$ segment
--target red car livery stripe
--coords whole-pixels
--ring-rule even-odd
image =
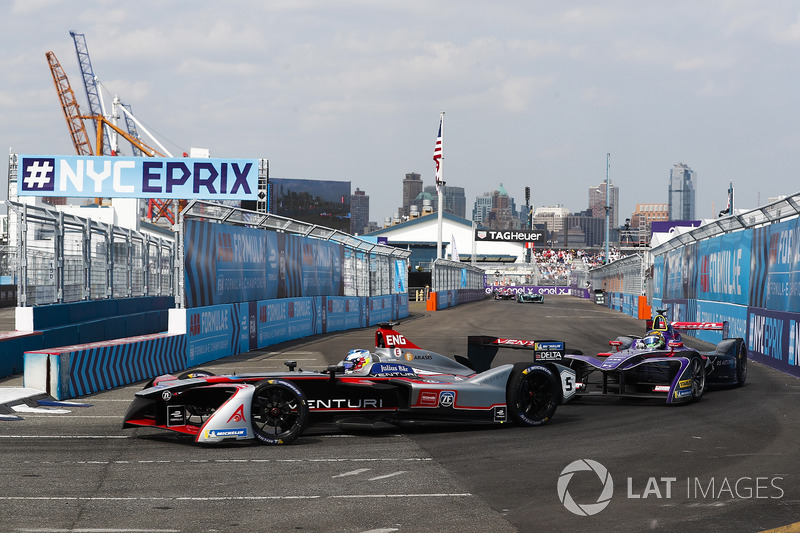
[[[690,330],[718,330],[720,331],[724,329],[724,323],[720,322],[672,322],[671,324],[673,328],[677,329]]]

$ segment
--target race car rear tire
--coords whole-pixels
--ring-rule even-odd
[[[694,402],[699,401],[702,397],[705,390],[706,378],[705,360],[698,355],[697,355],[690,358],[689,362],[690,376],[692,383],[692,388],[691,401]]]
[[[275,379],[268,379],[260,382],[256,385],[251,404],[251,420],[254,436],[263,443],[273,445],[288,444],[300,436],[308,424],[309,412],[308,404],[305,396],[301,390],[291,382]]]
[[[736,386],[743,386],[746,380],[747,372],[747,349],[743,339],[737,339],[736,364],[736,375],[737,381]]]
[[[555,412],[561,400],[561,385],[560,380],[553,370],[543,364],[516,363],[509,379],[507,390],[507,406],[510,417],[517,424],[528,426],[538,426],[547,423]]]

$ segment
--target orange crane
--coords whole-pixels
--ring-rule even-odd
[[[102,115],[82,115],[69,81],[64,71],[54,53],[51,51],[46,54],[53,78],[76,150],[78,155],[92,155],[103,156],[103,125],[108,126],[149,157],[166,157],[162,153],[130,135],[118,127]],[[94,154],[83,120],[96,120],[97,126],[96,152]]]
[[[80,114],[80,108],[67,76],[54,53],[50,51],[46,55],[51,72],[77,155],[95,155],[102,156],[104,143],[103,134],[105,124],[119,134],[133,146],[149,157],[166,157],[162,153],[144,143],[121,129],[101,115],[84,115]],[[155,221],[162,217],[166,218],[171,224],[175,223],[171,200],[150,199],[148,212],[151,218]],[[92,146],[83,120],[96,120],[97,137],[95,143],[97,153],[93,154]],[[63,199],[54,203],[65,203]],[[101,199],[97,199],[98,206]]]
[[[60,64],[54,53],[51,51],[46,53],[47,58],[55,85],[70,132],[72,140],[78,155],[92,155],[92,149],[74,92],[71,87],[67,76]]]

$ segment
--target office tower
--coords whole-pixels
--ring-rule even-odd
[[[463,187],[449,186],[445,185],[440,188],[443,196],[443,211],[457,216],[462,218],[466,218],[466,201],[465,190]],[[425,187],[424,192],[429,193],[433,200],[433,208],[434,212],[438,210],[438,199],[435,185]]]
[[[361,235],[365,233],[365,228],[368,224],[369,220],[369,196],[364,193],[366,192],[357,188],[351,197],[350,205],[351,211],[351,229],[350,233],[356,235],[356,234]]]
[[[598,186],[589,187],[589,201],[588,206],[592,217],[597,218],[605,218],[606,214],[605,209],[608,194],[608,203],[611,208],[609,214],[610,228],[616,228],[619,224],[618,214],[619,198],[619,188],[613,184],[609,186],[608,193],[606,190],[606,182],[605,180]]]
[[[677,163],[670,172],[668,192],[668,214],[669,220],[695,220],[696,180],[696,172],[683,163]]]
[[[420,174],[412,172],[413,173],[406,173],[403,182],[403,200],[401,217],[410,215],[411,205],[417,197],[423,190],[423,185]]]

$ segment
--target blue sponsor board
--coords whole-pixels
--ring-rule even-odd
[[[664,283],[661,281],[665,279],[664,275],[666,262],[665,259],[665,254],[661,254],[654,257],[653,272],[653,281],[654,279],[652,294],[653,299],[660,299],[664,297]]]
[[[317,239],[303,238],[301,243],[302,253],[302,296],[338,295],[342,294],[342,263],[343,257],[341,244],[323,241]]]
[[[214,239],[215,269],[216,289],[213,301],[217,303],[240,302],[251,300],[265,299],[267,295],[267,232],[240,227],[211,224]]]
[[[393,292],[402,294],[407,292],[407,264],[405,260],[394,260],[394,281]]]
[[[734,337],[747,338],[747,315],[748,308],[744,306],[733,304],[700,300],[696,300],[696,321],[701,322],[728,322],[728,337]],[[691,334],[704,341],[716,344],[722,339],[721,333],[712,331],[696,331]],[[688,334],[691,332],[685,332],[684,334]]]
[[[694,266],[698,272],[697,297],[701,299],[747,305],[748,301],[751,260],[750,251],[752,232],[748,231],[743,231],[716,237],[697,243],[697,262]]]
[[[396,317],[396,312],[394,312],[394,305],[395,298],[391,295],[387,295],[369,298],[369,323],[370,325],[391,320]]]
[[[221,200],[255,200],[258,192],[258,159],[162,158],[87,156],[19,155],[18,195],[23,196],[45,196],[133,198],[200,199]]]
[[[225,357],[241,351],[241,343],[242,317],[235,314],[236,306],[229,304],[190,309],[187,310],[187,340],[186,344],[188,365],[192,366]]]
[[[365,298],[355,297],[341,297],[329,296],[322,299],[325,312],[325,332],[359,328],[367,326],[362,321],[362,315],[361,308],[365,301]]]
[[[768,240],[761,244],[767,247],[766,276],[764,289],[765,307],[769,309],[780,310],[789,309],[800,310],[800,222],[796,219],[770,226]]]
[[[271,294],[278,294],[275,286],[269,292],[267,283],[270,262],[268,252],[270,240],[276,241],[274,233],[254,229],[216,224],[195,220],[188,220],[185,224],[184,236],[185,258],[185,282],[187,298],[187,307],[197,307],[218,304],[264,299]]]
[[[258,229],[217,224],[189,219],[186,223],[184,234],[185,258],[185,285],[187,289],[187,308],[226,303],[307,296],[342,295],[344,291],[342,270],[343,260],[343,247],[339,244],[295,235],[291,235]]]
[[[296,298],[262,301],[258,302],[258,321],[257,328],[258,348],[298,338],[322,333],[322,312],[321,297],[313,298]]]
[[[748,308],[748,327],[747,346],[750,358],[777,369],[800,377],[800,366],[798,362],[798,356],[800,352],[798,341],[800,314],[766,310],[758,308]]]

